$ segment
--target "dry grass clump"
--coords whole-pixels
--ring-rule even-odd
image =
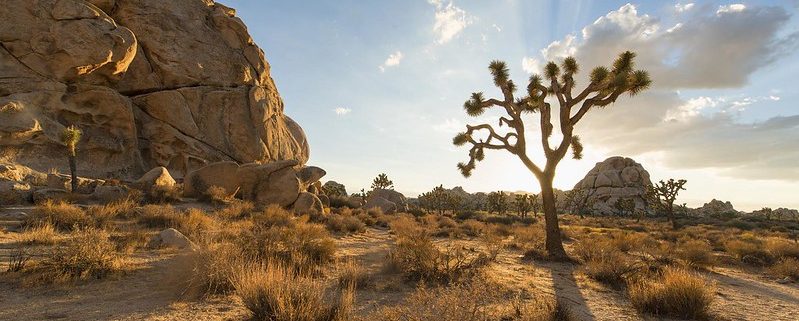
[[[233,279],[240,268],[248,262],[237,245],[227,242],[220,242],[203,246],[194,254],[192,263],[193,269],[187,292],[194,295],[203,296],[217,294],[226,294],[234,290]]]
[[[137,220],[139,224],[149,228],[176,228],[179,226],[181,218],[181,213],[174,207],[170,205],[145,205],[138,210],[139,214]]]
[[[350,287],[339,292],[335,301],[325,297],[325,289],[321,282],[310,278],[289,268],[274,264],[265,265],[246,265],[237,270],[232,280],[236,292],[241,298],[244,304],[253,315],[253,320],[288,321],[341,321],[350,320],[352,315],[354,296],[354,290]]]
[[[41,281],[57,282],[61,281],[91,279],[98,279],[120,270],[123,266],[123,261],[117,251],[114,243],[110,240],[108,232],[96,229],[77,230],[73,237],[51,251],[43,261],[36,267],[36,271]]]
[[[769,253],[776,258],[790,258],[799,259],[799,243],[793,242],[784,239],[772,238],[768,238],[765,243],[765,250]]]
[[[291,213],[277,206],[271,206],[264,211],[253,216],[253,225],[250,229],[242,231],[236,241],[248,256],[264,261],[276,259],[288,264],[294,264],[302,268],[306,268],[328,262],[334,259],[336,248],[335,241],[331,238],[329,233],[323,225],[308,222],[308,217],[295,218]]]
[[[173,228],[178,230],[190,238],[197,238],[205,236],[207,232],[215,230],[219,228],[219,223],[202,210],[194,208],[188,209],[184,214],[170,205],[146,205],[140,209],[140,215],[138,218],[138,222],[143,225],[150,228]]]
[[[529,226],[525,227],[521,226],[516,226],[511,231],[513,238],[509,245],[510,247],[522,250],[526,259],[543,259],[547,257],[547,253],[545,247],[545,232],[541,226]]]
[[[799,281],[799,260],[794,258],[783,258],[779,262],[768,268],[768,273],[774,276],[782,278],[789,278],[795,282]]]
[[[357,217],[351,215],[329,214],[326,219],[326,224],[329,230],[336,232],[348,234],[364,232],[366,229],[366,224]]]
[[[111,235],[110,239],[115,243],[116,249],[119,253],[126,253],[128,254],[139,248],[144,248],[149,243],[150,237],[146,232],[138,229],[131,230],[133,231],[122,232]]]
[[[390,252],[388,257],[390,266],[400,271],[408,278],[414,280],[422,280],[433,283],[442,283],[446,284],[466,279],[479,273],[489,264],[495,260],[498,249],[491,250],[487,253],[477,250],[471,250],[456,246],[447,246],[441,249],[434,244],[432,239],[427,231],[420,229],[400,230],[403,232],[397,231],[397,237],[395,246]],[[409,228],[403,225],[403,229]]]
[[[441,287],[431,289],[421,286],[401,304],[389,307],[385,307],[367,316],[364,320],[403,321],[425,321],[429,320],[446,321],[478,321],[501,320],[501,313],[489,307],[502,298],[496,289],[496,285],[489,286],[483,282],[454,284],[448,287]]]
[[[681,243],[677,246],[676,253],[678,258],[682,260],[688,265],[694,267],[705,267],[712,266],[715,261],[712,252],[712,247],[706,242],[698,240],[689,240]]]
[[[515,299],[512,304],[508,304],[508,293],[497,285],[486,281],[475,280],[471,282],[454,284],[448,287],[428,288],[420,286],[401,304],[380,309],[366,316],[363,320],[406,321],[426,321],[430,320],[445,321],[493,321],[498,320],[517,321],[568,321],[577,320],[568,307],[560,302],[552,300],[534,300],[530,302],[524,302]]]
[[[227,220],[235,220],[240,219],[251,216],[255,211],[255,206],[251,201],[246,201],[236,200],[225,206],[218,209],[214,212],[214,215],[219,218]]]
[[[487,225],[479,221],[473,219],[469,219],[461,223],[460,230],[463,234],[470,237],[474,237],[482,235],[487,229]]]
[[[725,242],[724,246],[726,251],[734,256],[741,261],[748,264],[762,266],[768,265],[772,263],[774,259],[772,255],[766,250],[763,244],[759,239],[749,238],[743,238],[741,239],[736,239]]]
[[[209,202],[214,205],[224,205],[229,203],[233,200],[236,193],[230,193],[223,188],[218,186],[210,186],[200,197],[201,200]]]
[[[654,315],[693,319],[710,319],[710,306],[714,300],[715,287],[697,274],[683,269],[671,267],[665,269],[659,277],[648,279],[644,279],[631,285],[628,292],[631,301],[634,307],[641,312],[649,313]]]
[[[515,304],[513,317],[506,317],[505,320],[532,321],[578,321],[577,317],[572,313],[571,308],[560,300],[553,299],[555,300],[536,300],[532,303],[519,303]]]
[[[57,243],[58,239],[58,233],[51,223],[44,223],[42,224],[25,228],[20,234],[16,235],[16,241],[21,244],[28,245],[52,245]]]
[[[363,288],[371,286],[373,281],[372,276],[354,260],[348,260],[341,266],[341,270],[339,274],[338,281],[339,286],[342,288],[352,286],[356,288]]]
[[[77,229],[90,227],[94,225],[93,219],[80,208],[74,205],[61,202],[56,202],[48,200],[37,205],[33,212],[25,220],[24,225],[29,227],[38,226],[45,224],[49,224],[61,231],[71,231]]]
[[[637,273],[641,270],[641,265],[636,263],[632,258],[621,251],[611,242],[591,238],[580,241],[575,244],[575,254],[583,261],[585,274],[595,280],[615,288],[621,288],[625,286],[629,278]]]

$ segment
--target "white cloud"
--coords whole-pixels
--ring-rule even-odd
[[[695,4],[693,3],[681,4],[679,3],[675,5],[675,10],[678,12],[684,12],[690,10],[694,7]]]
[[[590,113],[580,125],[585,144],[606,150],[610,154],[634,156],[652,153],[661,155],[664,166],[681,170],[693,168],[715,169],[731,177],[789,180],[799,181],[799,139],[799,115],[778,116],[762,121],[746,121],[739,116],[742,109],[773,102],[780,98],[773,91],[761,96],[709,97],[682,98],[679,93],[695,89],[742,88],[754,72],[786,56],[799,40],[795,35],[782,36],[790,15],[782,7],[762,6],[741,7],[732,5],[724,10],[737,14],[719,14],[712,7],[693,7],[694,14],[668,20],[678,28],[662,28],[660,19],[639,13],[634,5],[625,5],[583,28],[582,37],[569,36],[548,46],[542,53],[549,61],[573,52],[585,71],[580,77],[586,77],[587,71],[596,66],[609,66],[617,53],[633,49],[638,55],[636,68],[648,70],[653,80],[652,89],[632,98],[625,98],[610,106]]]
[[[465,123],[457,119],[451,118],[452,119],[447,119],[440,123],[433,126],[434,130],[447,133],[457,133],[461,132],[465,130]]]
[[[461,8],[454,6],[452,0],[445,4],[443,0],[428,0],[428,2],[436,7],[435,14],[435,20],[433,30],[437,38],[435,43],[442,44],[448,42],[454,38],[460,33],[469,25],[473,23],[474,18],[469,15]]]
[[[677,23],[671,28],[667,29],[666,33],[671,33],[678,30],[678,29],[682,27],[683,24],[681,23]]]
[[[772,95],[767,98],[770,100],[774,101],[778,101],[782,98],[781,97],[773,95]]]
[[[540,73],[541,67],[540,63],[537,59],[529,57],[523,57],[522,60],[522,67],[524,71],[530,74]]]
[[[352,110],[350,108],[338,107],[339,108],[335,108],[334,111],[336,114],[337,115],[341,116],[349,114]]]
[[[404,57],[402,52],[398,51],[394,53],[390,54],[388,58],[385,60],[383,64],[378,67],[381,72],[384,72],[386,68],[395,66],[399,65],[403,57]]]
[[[576,37],[570,34],[571,35],[567,35],[563,41],[554,41],[545,48],[541,50],[541,53],[546,59],[551,60],[572,56],[576,52],[576,48],[573,44]]]
[[[701,110],[711,107],[715,107],[719,104],[719,100],[715,100],[709,97],[696,97],[698,98],[689,99],[685,104],[681,105],[675,109],[668,110],[665,119],[667,121],[684,121],[697,116]]]
[[[492,27],[496,29],[498,33],[499,32],[502,32],[502,28],[496,24],[492,24]]]
[[[742,4],[729,4],[731,5],[726,5],[720,6],[716,13],[719,14],[726,13],[741,12],[745,10],[746,6]]]

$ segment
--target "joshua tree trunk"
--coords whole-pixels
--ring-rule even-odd
[[[564,259],[568,258],[563,246],[560,232],[559,223],[557,217],[557,210],[555,200],[554,190],[552,186],[554,175],[547,175],[549,176],[539,180],[542,191],[541,193],[545,220],[546,241],[545,243],[548,254],[555,259]]]
[[[76,172],[76,156],[72,153],[69,157],[69,164],[71,176],[71,192],[74,193],[77,191],[78,183]]]

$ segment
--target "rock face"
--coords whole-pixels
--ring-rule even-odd
[[[596,164],[594,168],[590,170],[582,180],[575,185],[574,189],[583,190],[590,195],[588,204],[593,204],[594,213],[608,215],[618,212],[613,206],[618,199],[634,199],[636,211],[645,211],[647,206],[645,198],[646,186],[652,185],[649,174],[639,163],[630,158],[615,156]]]
[[[55,169],[67,171],[64,148],[58,139],[65,126],[77,125],[85,134],[78,146],[78,171],[83,176],[109,176],[134,179],[152,167],[164,166],[177,178],[209,163],[224,161],[243,163],[293,159],[303,165],[310,154],[303,129],[283,113],[284,107],[261,49],[257,47],[234,10],[209,0],[5,0],[0,15],[0,156],[40,171]]]

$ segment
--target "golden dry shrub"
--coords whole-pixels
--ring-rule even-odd
[[[236,293],[240,297],[245,306],[252,314],[254,320],[287,321],[344,321],[352,319],[354,298],[354,289],[350,287],[340,291],[334,301],[326,297],[323,283],[296,272],[293,269],[274,264],[265,265],[244,265],[237,270],[232,280]]]
[[[482,272],[485,267],[495,260],[497,252],[490,250],[485,252],[449,244],[440,248],[435,244],[427,231],[420,229],[404,231],[398,235],[394,246],[387,257],[389,266],[399,271],[412,280],[422,280],[426,282],[447,284],[468,279]]]
[[[782,259],[786,258],[790,258],[799,259],[799,243],[786,240],[787,239],[774,238],[770,238],[765,241],[765,247],[766,251],[774,257]]]
[[[654,278],[642,279],[630,286],[628,292],[632,304],[638,311],[660,316],[694,319],[710,319],[710,307],[715,298],[715,287],[698,274],[680,268],[670,267],[663,270],[662,274]]]
[[[16,242],[26,245],[52,245],[57,243],[59,235],[55,228],[48,222],[46,222],[41,224],[24,228],[23,231],[15,236]]]
[[[189,281],[187,293],[203,296],[218,294],[226,294],[231,292],[234,288],[233,279],[239,271],[248,261],[236,244],[225,242],[206,244],[193,254],[192,261],[192,276]]]
[[[325,219],[325,223],[329,230],[340,233],[349,234],[364,232],[366,229],[366,224],[362,222],[359,218],[352,215],[334,214],[329,214]]]
[[[356,288],[365,288],[371,286],[373,281],[372,276],[359,264],[354,260],[348,260],[341,265],[338,279],[338,283],[341,288],[352,286]]]
[[[308,222],[308,217],[295,217],[287,211],[278,207],[271,207],[253,216],[253,223],[251,227],[241,231],[235,241],[247,256],[263,261],[277,260],[299,268],[310,269],[333,260],[336,252],[336,245],[326,228],[322,225]]]
[[[748,264],[762,266],[771,264],[774,260],[774,258],[765,248],[762,241],[758,239],[748,238],[744,238],[740,239],[736,239],[730,240],[724,243],[724,247],[726,251],[741,261]]]
[[[150,228],[176,228],[179,226],[181,218],[181,213],[174,207],[170,205],[145,205],[138,210],[138,215],[137,219],[138,223]]]
[[[784,258],[772,266],[768,268],[768,273],[776,277],[783,278],[787,278],[792,280],[795,282],[799,281],[799,260],[791,257],[787,258]]]
[[[689,266],[696,267],[705,267],[712,266],[715,261],[712,251],[711,245],[706,242],[698,240],[689,240],[682,242],[677,246],[676,253],[679,258]]]
[[[255,211],[255,206],[252,202],[248,201],[236,200],[214,211],[214,216],[226,220],[236,220],[245,218],[251,216]]]
[[[76,231],[73,236],[65,242],[48,253],[47,257],[36,267],[42,280],[51,280],[55,282],[71,280],[98,279],[123,269],[123,260],[116,250],[115,244],[110,240],[108,232],[97,229],[85,229]]]
[[[29,227],[38,226],[48,223],[60,231],[71,231],[77,229],[87,228],[94,225],[93,219],[80,208],[75,205],[49,200],[37,205],[30,215],[24,220],[24,225]]]
[[[429,320],[444,321],[478,321],[501,320],[502,312],[491,309],[491,305],[501,300],[500,293],[496,290],[496,286],[489,286],[483,282],[458,283],[447,287],[428,288],[421,285],[401,304],[380,309],[367,316],[364,320],[403,321],[425,321]]]

